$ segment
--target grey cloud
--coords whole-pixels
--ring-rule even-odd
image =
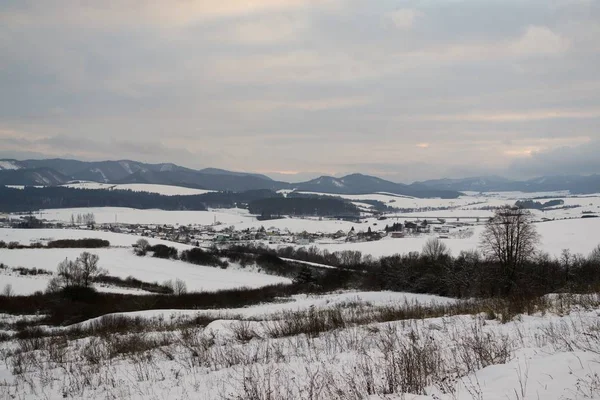
[[[231,0],[212,8],[196,8],[180,14],[166,2],[115,3],[113,9],[100,6],[70,13],[71,0],[28,1],[0,5],[0,128],[24,132],[22,139],[47,138],[37,143],[10,143],[14,151],[32,151],[51,156],[67,152],[82,157],[108,158],[121,157],[276,173],[316,171],[382,173],[403,181],[507,169],[517,155],[527,151],[550,152],[556,148],[599,137],[594,110],[600,110],[600,80],[597,73],[600,49],[594,39],[600,32],[600,14],[597,2],[543,1],[454,2],[333,0],[324,2],[264,0],[254,9],[237,9]],[[400,9],[419,16],[399,28],[389,15]],[[570,113],[570,118],[539,118],[540,113]],[[133,19],[128,4],[148,5]],[[397,166],[400,172],[383,169],[381,165]],[[592,110],[586,118],[572,115]],[[430,143],[429,147],[415,150],[419,143]]]
[[[523,159],[517,160],[510,166],[509,171],[513,176],[531,177],[544,175],[585,174],[600,173],[600,139],[577,146],[566,146],[546,151],[535,152],[529,157]]]
[[[207,163],[219,161],[204,154],[191,152],[187,149],[152,141],[133,142],[128,140],[114,140],[104,141],[80,137],[53,136],[33,139],[19,138],[0,138],[0,145],[3,149],[1,153],[3,158],[15,158],[30,157],[34,158],[53,157],[75,158],[85,160],[120,159],[133,159],[148,162],[163,162],[167,159],[186,165],[199,167],[208,165]]]

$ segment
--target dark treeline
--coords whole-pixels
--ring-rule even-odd
[[[229,251],[268,255],[342,267],[345,272],[357,271],[339,276],[338,289],[383,290],[402,291],[433,294],[458,298],[519,296],[523,297],[540,296],[550,293],[563,292],[586,293],[600,290],[600,246],[590,256],[574,255],[565,250],[560,258],[552,258],[542,253],[523,264],[512,279],[510,292],[506,292],[500,283],[506,281],[506,270],[501,263],[485,258],[477,251],[460,252],[456,257],[451,257],[445,249],[437,253],[426,249],[421,253],[415,252],[376,259],[369,255],[363,255],[358,251],[346,251],[332,253],[315,248],[290,248],[272,249],[262,246],[249,246],[237,245],[229,248]],[[314,275],[314,282],[318,283],[319,277]]]
[[[286,196],[289,198],[309,198],[330,199],[332,198],[351,203],[350,201],[345,199],[341,197],[329,195],[323,195],[311,193],[295,192],[291,192]],[[362,200],[359,202],[372,205],[374,210],[381,212],[389,212],[398,211],[395,208],[388,206],[384,203],[380,201],[376,200]]]
[[[212,192],[201,195],[202,200],[206,206],[214,208],[230,208],[235,207],[246,208],[249,203],[256,200],[268,198],[282,198],[283,195],[267,189],[261,189],[259,190],[251,190],[243,192]]]
[[[49,241],[47,245],[48,248],[104,248],[110,246],[110,242],[106,240],[89,238],[82,239],[64,239]]]
[[[35,211],[41,209],[96,207],[127,207],[141,209],[148,209],[157,208],[167,210],[205,210],[209,207],[214,208],[230,208],[234,207],[249,208],[254,214],[289,215],[317,215],[321,216],[350,215],[359,215],[359,210],[351,203],[340,198],[310,197],[285,198],[283,195],[267,189],[241,192],[211,192],[199,195],[167,196],[144,192],[135,192],[128,190],[110,190],[100,189],[96,190],[61,187],[27,187],[22,190],[0,186],[0,211],[13,212]]]
[[[188,210],[200,211],[209,208],[230,208],[234,207],[247,208],[254,214],[272,217],[284,215],[309,216],[359,216],[360,212],[351,202],[340,198],[320,197],[298,195],[286,198],[281,194],[268,190],[252,190],[244,192],[212,192],[199,195],[173,196],[167,196],[144,192],[135,192],[128,190],[110,190],[100,189],[96,190],[61,187],[27,187],[22,190],[0,186],[0,211],[9,212],[23,212],[43,209],[97,207],[124,207],[141,209]],[[386,207],[380,203],[378,207]]]
[[[0,311],[11,314],[34,314],[39,312],[47,315],[42,323],[57,325],[68,325],[115,312],[128,312],[153,309],[195,309],[234,308],[274,301],[283,296],[300,293],[301,287],[292,285],[277,285],[254,289],[236,289],[213,292],[201,292],[191,293],[175,296],[159,294],[135,295],[95,292],[88,290],[74,290],[51,293],[38,292],[28,296],[22,296],[0,297]]]
[[[550,200],[546,202],[542,203],[538,201],[530,200],[520,200],[515,203],[515,206],[524,209],[533,209],[542,210],[546,208],[560,206],[564,205],[564,200],[558,199],[553,199],[555,200]]]
[[[282,195],[269,190],[253,190],[239,193],[233,192],[212,192],[200,195],[168,196],[144,192],[135,192],[128,190],[80,189],[61,187],[45,187],[41,188],[27,187],[22,190],[0,186],[0,211],[13,212],[33,211],[41,209],[93,207],[127,207],[141,209],[148,209],[157,208],[167,210],[205,210],[209,207],[216,208],[247,207],[248,203],[254,200],[275,197],[281,197]]]
[[[276,249],[270,248],[260,244],[233,244],[224,249],[220,250],[220,254],[228,254],[232,253],[239,254],[245,254],[268,255],[308,262],[347,269],[352,269],[363,270],[365,266],[371,265],[375,260],[372,256],[364,255],[359,251],[350,250],[331,252],[327,250],[322,251],[315,246],[298,248],[291,246],[283,247]]]
[[[314,216],[358,216],[360,213],[358,208],[350,202],[337,198],[315,197],[280,197],[278,198],[272,198],[255,200],[249,203],[249,211],[254,214],[265,216],[299,215]]]
[[[95,283],[105,284],[124,288],[137,289],[147,292],[162,294],[173,294],[173,289],[163,284],[160,284],[156,282],[145,282],[130,276],[124,279],[119,277],[107,275],[101,275],[93,279]]]
[[[106,240],[90,238],[86,238],[82,239],[63,239],[50,241],[45,245],[40,242],[36,242],[29,245],[24,245],[18,242],[14,241],[7,243],[3,241],[0,241],[0,248],[17,249],[22,249],[33,248],[37,249],[48,248],[79,248],[84,249],[103,248],[110,247],[110,242]]]
[[[197,247],[179,252],[175,247],[171,247],[160,244],[146,248],[148,252],[138,252],[137,254],[141,256],[151,253],[153,257],[179,260],[193,264],[199,265],[216,267],[224,269],[228,268],[230,263],[237,263],[243,268],[250,266],[256,266],[263,272],[268,274],[281,276],[294,279],[302,272],[307,269],[316,276],[327,271],[320,267],[312,266],[307,266],[303,264],[282,260],[278,255],[271,251],[261,251],[255,248],[248,249],[242,246],[239,247],[219,249],[215,247],[208,249],[203,249]],[[302,251],[298,251],[291,256],[297,260],[304,261],[306,257],[302,257]],[[290,253],[281,253],[288,256]]]
[[[159,208],[169,210],[205,210],[206,206],[201,196],[165,196],[143,192],[103,190],[91,190],[60,187],[45,187],[41,188],[27,187],[22,190],[0,186],[0,210],[7,212],[32,211],[43,209],[91,207],[128,207],[142,209]]]
[[[567,251],[561,258],[555,259],[543,254],[528,261],[518,270],[512,281],[510,291],[506,292],[500,283],[506,280],[505,269],[499,262],[488,260],[475,251],[461,252],[456,258],[445,254],[436,257],[426,256],[415,253],[399,256],[385,257],[370,268],[364,283],[366,289],[380,289],[426,293],[459,298],[482,297],[534,297],[556,292],[586,293],[600,291],[600,258],[592,255],[588,257],[571,255]]]

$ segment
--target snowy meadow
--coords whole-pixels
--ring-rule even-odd
[[[432,399],[583,399],[600,397],[600,297],[600,218],[580,218],[599,211],[600,196],[571,196],[567,193],[470,193],[455,200],[419,199],[380,193],[345,197],[366,210],[360,221],[343,221],[331,218],[290,216],[265,221],[241,208],[189,211],[140,210],[124,208],[43,209],[35,217],[66,225],[61,229],[0,229],[0,365],[0,399],[110,398],[153,399]],[[488,256],[482,243],[498,208],[522,199],[563,200],[562,206],[531,212],[526,224],[534,230],[531,252],[513,264]],[[85,265],[81,263],[83,252],[98,256],[90,285],[74,284]],[[385,228],[393,224],[430,221],[429,228],[393,237]],[[94,214],[94,226],[72,226],[73,214]],[[382,216],[367,212],[372,200],[396,207]],[[90,238],[105,243],[95,248],[85,247]],[[179,195],[176,189],[150,188]],[[514,274],[506,268],[515,265]]]

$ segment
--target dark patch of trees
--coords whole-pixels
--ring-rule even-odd
[[[8,212],[30,211],[42,209],[90,207],[127,207],[143,209],[159,208],[169,210],[206,210],[206,205],[200,196],[164,196],[157,194],[119,190],[92,190],[61,187],[45,187],[41,188],[27,187],[22,190],[0,186],[0,210]]]
[[[201,195],[200,196],[205,205],[212,208],[231,208],[235,207],[246,208],[249,203],[256,200],[268,198],[281,198],[284,196],[268,189],[261,189],[259,190],[251,190],[243,192],[212,192]]]
[[[152,293],[163,294],[173,294],[173,289],[165,285],[162,285],[155,282],[152,283],[148,282],[142,281],[131,276],[124,279],[122,278],[108,275],[104,275],[96,278],[94,280],[95,283],[106,284],[119,287],[133,289],[137,289]]]
[[[33,249],[56,248],[103,248],[110,247],[110,241],[94,238],[85,238],[83,239],[63,239],[50,241],[45,245],[39,242],[36,242],[29,245],[25,245],[15,241],[7,243],[3,241],[0,241],[0,248],[17,249]]]
[[[148,209],[157,208],[167,210],[205,210],[209,207],[218,208],[247,207],[248,203],[260,199],[282,197],[282,195],[270,190],[254,190],[243,192],[214,192],[198,195],[174,196],[167,196],[151,193],[126,190],[96,190],[61,187],[27,187],[22,190],[0,186],[0,210],[7,212],[14,212],[33,211],[41,209],[92,207],[127,207],[141,209]],[[25,221],[22,222],[31,224],[31,221]]]
[[[534,297],[557,292],[579,292],[584,293],[597,291],[600,287],[600,262],[586,257],[570,255],[566,258],[553,259],[543,254],[534,259],[526,261],[514,276],[509,292],[503,284],[506,278],[506,270],[501,262],[490,260],[475,252],[461,252],[457,257],[443,256],[437,259],[433,259],[416,254],[400,255],[382,258],[376,266],[371,267],[364,276],[363,289],[404,291],[434,294],[459,298],[480,297]]]
[[[402,232],[404,229],[404,225],[401,223],[394,223],[390,226],[391,225],[386,225],[385,230],[385,232]]]
[[[368,204],[373,206],[372,210],[374,210],[380,212],[393,212],[398,210],[393,207],[387,206],[384,202],[376,200],[370,200],[366,199],[368,200],[360,200],[361,204],[362,203]]]
[[[285,215],[302,216],[356,216],[360,215],[359,209],[351,203],[337,198],[329,198],[323,197],[319,198],[305,197],[282,197],[278,198],[261,199],[253,201],[248,204],[249,211],[253,214],[272,217]]]
[[[554,259],[546,255],[533,252],[527,257],[520,257],[516,269],[491,255],[485,256],[480,251],[464,251],[454,258],[450,255],[442,241],[427,244],[422,253],[414,252],[402,255],[396,255],[375,259],[358,251],[348,251],[332,253],[312,247],[271,249],[263,246],[252,246],[236,245],[229,247],[229,251],[250,254],[263,254],[340,267],[325,271],[298,264],[296,271],[296,283],[312,284],[313,280],[319,280],[318,287],[334,287],[329,282],[326,286],[323,281],[337,273],[338,288],[350,288],[364,290],[386,290],[433,294],[459,298],[482,297],[512,297],[516,296],[531,297],[565,291],[585,293],[600,290],[600,245],[590,256],[572,255],[567,251],[560,258]]]
[[[193,248],[191,249],[182,251],[180,258],[182,260],[193,264],[211,266],[216,266],[225,268],[229,265],[226,261],[222,261],[219,257],[212,252],[206,251],[200,248]]]
[[[274,285],[257,289],[236,289],[213,292],[189,293],[176,296],[167,296],[159,294],[141,295],[136,295],[105,293],[98,292],[88,296],[65,296],[62,292],[50,293],[38,293],[28,296],[14,296],[2,298],[0,302],[0,312],[12,314],[34,314],[39,311],[47,316],[41,323],[56,325],[68,325],[115,312],[128,312],[152,309],[195,309],[234,308],[276,301],[282,297],[293,295],[301,292],[301,288],[290,285]]]
[[[148,251],[153,252],[153,257],[167,259],[178,259],[178,251],[175,247],[169,246],[162,244],[157,244],[148,248]]]
[[[94,238],[85,238],[83,239],[64,239],[49,241],[46,247],[49,248],[103,248],[110,247],[110,241]]]
[[[369,255],[364,255],[359,251],[349,250],[336,252],[322,251],[315,246],[298,248],[291,246],[274,249],[258,244],[235,244],[230,246],[225,250],[221,250],[221,254],[227,254],[229,258],[232,253],[246,254],[267,255],[324,265],[349,269],[363,270],[373,264],[376,261]]]
[[[26,216],[25,215],[22,219],[15,223],[13,225],[14,228],[23,229],[41,229],[46,227],[46,224],[42,221],[41,221],[34,216],[30,215]]]
[[[551,207],[561,206],[564,205],[564,200],[558,199],[554,199],[556,200],[552,200],[542,203],[537,201],[531,200],[520,200],[515,203],[515,206],[522,209],[533,209],[542,210]]]

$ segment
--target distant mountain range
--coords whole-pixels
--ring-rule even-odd
[[[423,198],[431,197],[456,198],[464,191],[486,192],[491,191],[518,191],[531,192],[568,190],[574,193],[600,193],[600,175],[584,176],[564,176],[544,177],[523,181],[517,181],[495,176],[458,179],[445,179],[431,180],[409,184],[402,184],[367,175],[353,174],[339,178],[324,176],[305,182],[293,184],[274,180],[264,175],[229,171],[220,169],[210,168],[196,170],[183,167],[171,163],[157,164],[149,164],[129,160],[90,162],[62,159],[49,159],[45,160],[0,160],[0,185],[36,185],[55,186],[74,181],[91,181],[116,184],[137,183],[173,185],[212,190],[237,192],[262,189],[277,190],[284,189],[334,194],[364,194],[380,192]]]
[[[434,197],[455,198],[461,194],[457,191],[433,188],[418,184],[404,185],[365,175],[355,174],[340,178],[322,177],[306,182],[292,184],[274,180],[264,175],[229,171],[212,168],[195,170],[171,164],[147,164],[129,160],[90,162],[60,159],[49,159],[47,160],[0,160],[0,185],[40,185],[53,186],[75,181],[91,181],[116,184],[137,183],[173,185],[221,191],[241,191],[263,189],[278,190],[283,189],[307,191],[334,194],[364,194],[378,192],[387,192],[399,195],[418,197]]]
[[[324,176],[305,182],[291,185],[297,190],[333,194],[367,194],[371,193],[384,192],[415,197],[426,198],[431,197],[454,198],[460,195],[459,191],[452,190],[440,189],[415,183],[409,185],[396,183],[379,178],[371,176],[359,174],[352,174],[339,178]]]
[[[539,192],[569,191],[575,194],[581,194],[600,193],[600,175],[595,174],[587,176],[579,175],[549,176],[540,177],[522,181],[512,180],[496,176],[466,178],[462,179],[445,179],[431,180],[420,182],[421,185],[442,190],[458,191],[462,192],[467,191],[483,192],[506,191]]]
[[[288,184],[273,181],[265,175],[234,172],[211,168],[200,170],[193,170],[170,163],[160,164],[150,164],[127,160],[114,161],[84,162],[75,160],[55,159],[46,160],[0,160],[0,185],[59,185],[74,181],[89,181],[118,184],[123,183],[141,183],[175,185],[204,189],[240,191],[256,189],[268,189],[277,190]]]

